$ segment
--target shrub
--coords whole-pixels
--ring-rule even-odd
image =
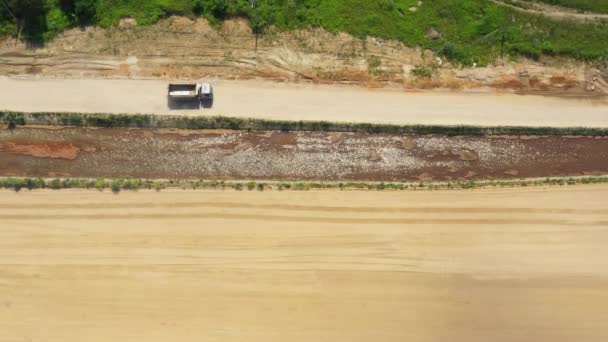
[[[96,188],[101,191],[103,191],[105,189],[106,185],[105,179],[101,178],[98,178],[95,183],[95,188]]]
[[[62,183],[60,179],[52,179],[50,183],[49,182],[48,187],[54,190],[57,190],[62,188]]]
[[[4,6],[0,6],[0,34],[16,34],[22,27],[25,38],[36,41],[48,40],[67,26],[97,24],[105,27],[116,25],[123,17],[135,18],[140,25],[147,25],[174,14],[190,16],[204,16],[215,24],[226,18],[241,17],[248,18],[254,33],[263,33],[271,26],[275,31],[315,27],[321,27],[331,32],[346,32],[360,38],[371,36],[398,40],[409,46],[418,46],[438,52],[457,64],[469,65],[473,63],[486,64],[493,62],[502,50],[507,54],[516,55],[521,54],[536,57],[546,51],[553,54],[569,56],[584,60],[598,60],[608,56],[608,25],[603,21],[589,21],[583,22],[553,19],[520,11],[485,0],[456,0],[426,1],[413,12],[409,11],[410,6],[415,5],[416,1],[372,0],[291,0],[255,1],[255,9],[249,0],[1,0],[10,5],[21,20],[15,21]],[[539,0],[580,10],[608,13],[608,2],[604,0]],[[425,34],[431,26],[441,32],[441,39],[428,39]]]
[[[67,16],[64,12],[59,6],[59,0],[47,0],[46,25],[46,31],[42,35],[44,41],[48,41],[62,31],[69,27],[71,23]]]
[[[301,131],[324,132],[349,132],[372,133],[465,135],[570,135],[593,136],[608,136],[608,128],[568,127],[522,127],[512,126],[494,127],[472,126],[408,125],[336,122],[314,121],[293,121],[224,117],[194,117],[167,115],[141,114],[136,115],[106,114],[56,113],[30,113],[4,112],[0,111],[0,120],[6,123],[10,121],[16,124],[64,125],[68,123],[75,126],[88,127],[129,127],[162,128],[215,129],[222,129],[256,131]]]
[[[417,78],[421,78],[423,77],[428,78],[432,78],[433,74],[433,71],[429,68],[424,66],[418,65],[417,64],[410,72],[411,75]]]
[[[158,192],[165,188],[167,186],[162,182],[158,181],[154,183],[154,189]]]
[[[0,114],[0,119],[7,125],[9,129],[14,129],[18,125],[25,125],[25,117],[23,113],[8,112]]]
[[[122,187],[122,180],[120,179],[113,179],[110,184],[110,188],[112,191],[112,192],[116,194],[120,192]]]
[[[370,74],[377,75],[380,71],[380,69],[382,65],[380,58],[374,55],[370,55],[367,59],[368,71]]]

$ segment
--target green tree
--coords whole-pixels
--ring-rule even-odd
[[[96,21],[97,0],[73,0],[73,12],[77,20],[80,25],[87,25],[95,23]]]
[[[42,40],[42,35],[46,28],[45,17],[45,0],[0,0],[0,6],[2,6],[4,12],[8,13],[15,23],[17,36],[18,41],[23,36],[31,40]]]
[[[62,8],[61,0],[47,0],[45,7],[45,30],[42,35],[44,41],[48,41],[59,33],[66,29],[71,24],[70,20]]]
[[[194,0],[193,7],[194,14],[211,16],[215,19],[222,19],[226,17],[228,8],[226,0]]]

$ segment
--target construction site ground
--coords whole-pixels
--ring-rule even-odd
[[[0,130],[0,176],[101,177],[239,179],[290,180],[320,180],[329,181],[346,180],[371,181],[496,179],[505,178],[589,175],[608,173],[608,137],[528,136],[459,136],[338,133],[218,131],[211,130],[195,131],[136,129],[116,129],[37,127],[21,127],[14,130]]]
[[[509,189],[432,191],[202,191],[173,189],[158,191],[40,190],[0,191],[0,342],[300,341],[355,342],[383,341],[461,342],[566,341],[606,342],[608,314],[608,185],[579,185]],[[362,39],[317,29],[254,35],[246,22],[232,19],[214,28],[205,20],[174,17],[143,27],[128,18],[112,29],[86,27],[68,30],[43,47],[26,46],[7,39],[0,44],[0,111],[216,115],[288,120],[316,120],[381,123],[504,126],[608,127],[608,67],[551,56],[539,60],[505,59],[488,66],[454,66],[431,52],[372,37]],[[12,129],[2,125],[0,129],[0,176],[47,177],[102,177],[346,181],[443,181],[608,174],[608,137],[565,136],[462,136],[344,133],[274,132],[22,126]],[[167,107],[167,83],[190,80],[213,82],[216,94],[213,107],[194,111]],[[432,72],[431,77],[415,77],[415,68]]]
[[[605,342],[608,317],[608,236],[607,185],[552,188],[409,192],[327,192],[145,191],[113,194],[109,191],[0,191],[0,340],[60,342],[151,341],[322,341],[343,342],[461,341],[465,342],[566,341]]]

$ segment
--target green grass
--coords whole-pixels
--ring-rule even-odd
[[[108,26],[116,24],[122,17],[134,17],[138,23],[142,25],[146,25],[153,24],[161,18],[173,14],[193,15],[193,0],[99,0],[97,6],[96,15],[98,19],[98,23],[102,26]]]
[[[148,179],[114,178],[110,179],[100,178],[95,179],[87,178],[36,178],[0,177],[0,189],[9,189],[17,192],[25,190],[48,189],[54,190],[69,189],[95,189],[99,191],[110,191],[117,194],[123,191],[152,190],[160,191],[164,189],[203,190],[227,190],[242,191],[246,186],[249,191],[256,189],[260,191],[271,190],[288,191],[333,190],[400,191],[409,190],[463,190],[485,188],[509,187],[548,186],[563,186],[585,184],[608,184],[608,176],[585,176],[583,177],[558,177],[523,179],[481,180],[475,180],[423,182],[334,182],[295,181],[291,182],[263,181],[227,181],[180,179],[164,180],[160,179],[152,180]]]
[[[410,46],[420,46],[434,50],[458,64],[469,65],[475,63],[482,65],[492,62],[500,55],[504,44],[504,51],[508,56],[524,55],[535,58],[544,54],[569,56],[584,60],[608,59],[608,21],[589,22],[557,21],[540,16],[517,12],[510,8],[494,4],[488,0],[425,0],[420,7],[415,0],[257,0],[257,10],[252,10],[250,0],[74,0],[75,5],[65,7],[60,0],[38,0],[47,2],[42,36],[46,41],[65,27],[87,22],[107,26],[116,25],[122,17],[134,17],[140,25],[148,25],[170,15],[204,16],[217,23],[227,18],[242,17],[250,19],[255,30],[261,32],[271,27],[283,30],[312,27],[322,27],[331,32],[346,32],[362,38],[370,36],[399,40]],[[589,8],[598,11],[604,11],[608,5],[608,0],[543,0],[583,9]],[[5,10],[0,6],[0,34],[15,31]],[[440,39],[434,40],[425,37],[429,28],[436,28],[442,35]],[[409,11],[416,5],[416,11]]]
[[[443,125],[407,125],[337,122],[321,121],[298,121],[276,120],[215,116],[188,116],[145,114],[94,114],[72,113],[28,113],[5,111],[0,111],[0,123],[6,124],[11,128],[29,124],[36,125],[117,128],[171,128],[196,130],[201,129],[217,129],[255,131],[271,131],[344,132],[402,134],[432,134],[455,135],[567,135],[590,136],[608,136],[608,128],[568,127],[519,127],[515,126],[491,127],[460,125],[449,126]]]
[[[561,6],[575,9],[580,11],[584,11],[600,13],[608,13],[608,1],[604,0],[537,0],[548,4]]]

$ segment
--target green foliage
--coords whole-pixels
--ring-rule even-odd
[[[424,77],[427,78],[431,78],[433,75],[433,70],[430,68],[423,66],[417,65],[419,66],[414,67],[410,72],[411,75],[418,78]]]
[[[608,183],[608,176],[587,176],[585,177],[561,177],[537,179],[473,180],[421,183],[395,182],[388,183],[380,182],[349,182],[345,183],[323,182],[286,182],[274,183],[275,187],[270,187],[269,183],[259,182],[251,182],[245,183],[251,192],[256,188],[261,191],[267,189],[303,191],[327,189],[350,190],[393,191],[414,190],[434,190],[443,189],[450,190],[492,187],[561,186],[584,184],[603,184]],[[52,178],[48,179],[40,178],[24,178],[10,177],[6,178],[0,177],[0,188],[13,190],[18,192],[24,189],[32,190],[48,188],[56,190],[65,189],[86,189],[95,188],[102,190],[109,184],[113,192],[117,194],[122,190],[154,189],[159,191],[168,187],[186,189],[204,189],[223,190],[227,187],[237,190],[243,190],[244,183],[238,182],[191,180],[154,180],[126,179],[86,179]]]
[[[292,121],[257,119],[247,118],[202,116],[198,117],[171,115],[140,114],[136,115],[110,114],[52,113],[34,113],[6,112],[0,111],[0,122],[20,124],[57,125],[63,126],[69,123],[74,126],[83,127],[124,127],[198,129],[219,129],[253,131],[276,131],[341,132],[408,134],[478,135],[568,135],[591,136],[608,136],[608,128],[574,127],[519,127],[515,126],[489,127],[477,126],[407,125],[337,122],[315,121]]]
[[[537,15],[522,13],[486,0],[457,0],[425,1],[419,6],[416,0],[257,0],[255,10],[251,6],[251,0],[6,0],[19,20],[15,19],[4,6],[0,6],[0,34],[16,34],[22,26],[25,38],[36,40],[48,40],[68,26],[88,24],[98,24],[105,27],[117,24],[121,18],[132,17],[141,25],[148,25],[170,15],[203,16],[215,23],[230,17],[243,17],[248,18],[254,31],[261,33],[271,26],[281,30],[315,27],[322,27],[331,32],[346,32],[362,38],[370,36],[399,40],[410,46],[421,46],[435,51],[457,64],[470,65],[474,63],[482,65],[492,62],[503,53],[510,55],[524,55],[535,58],[545,54],[570,56],[585,60],[608,59],[608,21],[578,22],[552,19]],[[608,0],[543,0],[542,1],[580,9],[608,13]],[[425,35],[431,27],[441,32],[441,39],[431,39]],[[372,59],[369,64],[372,71],[380,69]],[[414,6],[416,11],[408,10]]]
[[[71,25],[71,23],[66,14],[60,7],[60,3],[59,0],[47,0],[46,9],[46,29],[42,36],[44,41],[48,41]]]
[[[10,36],[15,35],[17,31],[17,27],[16,24],[12,18],[8,17],[7,13],[3,13],[0,9],[0,38],[4,37],[5,36]]]
[[[7,125],[9,129],[14,129],[18,125],[25,125],[25,117],[23,113],[18,113],[12,112],[4,113],[0,112],[0,122],[2,122],[6,124]]]
[[[211,20],[220,19],[224,19],[228,14],[228,6],[225,0],[193,0],[193,12],[197,15],[201,16],[203,15]]]
[[[380,58],[376,56],[372,55],[370,55],[367,59],[368,68],[368,72],[373,75],[377,75],[381,72],[381,68],[382,64]]]
[[[123,183],[121,179],[115,179],[110,182],[110,189],[111,189],[113,193],[118,193],[121,191],[122,187],[122,183]]]
[[[92,24],[96,22],[96,18],[97,6],[98,0],[73,0],[73,12],[79,25],[83,25]]]
[[[98,178],[95,182],[95,188],[99,189],[98,190],[102,191],[106,188],[106,184],[105,179],[101,178]]]
[[[118,23],[121,18],[130,17],[134,18],[139,25],[148,25],[157,21],[161,18],[174,14],[187,15],[193,15],[194,0],[97,0],[96,14],[99,24],[106,27]]]
[[[1,0],[0,7],[0,19],[11,22],[15,30],[13,34],[17,35],[21,34],[25,38],[32,41],[41,41],[43,33],[46,31],[45,12],[45,8],[46,0]],[[9,26],[3,23],[0,26],[6,30]]]

